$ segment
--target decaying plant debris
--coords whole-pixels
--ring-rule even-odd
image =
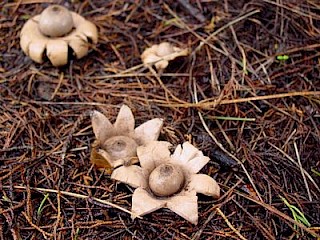
[[[171,239],[315,239],[319,234],[320,210],[320,165],[320,129],[319,33],[320,29],[319,4],[315,1],[272,1],[268,0],[244,1],[146,1],[142,4],[138,1],[33,1],[0,1],[0,225],[0,239]],[[199,219],[197,227],[168,210],[163,209],[133,220],[130,215],[132,188],[114,181],[90,164],[90,145],[95,139],[90,118],[82,113],[94,110],[108,114],[110,121],[115,122],[121,104],[128,104],[133,110],[137,127],[152,118],[164,118],[164,125],[159,140],[171,142],[174,146],[189,141],[212,160],[200,172],[217,180],[221,189],[221,196],[218,200],[199,194]],[[99,42],[87,56],[59,69],[55,68],[47,61],[42,65],[35,63],[21,52],[19,35],[26,20],[42,11],[51,2],[60,4],[90,20],[99,28]],[[140,56],[145,47],[162,41],[191,48],[187,59],[168,66],[162,76],[142,66]],[[189,2],[196,11],[187,10],[183,2]],[[205,21],[199,20],[199,13],[205,17]],[[38,86],[51,86],[44,89]]]

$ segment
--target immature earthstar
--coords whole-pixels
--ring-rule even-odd
[[[169,147],[172,145],[168,142],[154,141],[146,145],[137,147],[137,154],[141,167],[135,165],[119,167],[113,171],[111,178],[127,184],[137,189],[134,192],[132,198],[132,210],[133,216],[141,216],[152,212],[164,207],[168,208],[182,217],[194,224],[198,224],[198,206],[196,193],[201,193],[216,198],[220,198],[220,187],[214,179],[205,174],[197,174],[208,162],[210,159],[202,154],[202,152],[188,142],[178,145],[173,154],[170,155]]]
[[[173,60],[178,57],[185,56],[189,55],[189,50],[187,49],[182,49],[178,47],[173,46],[171,43],[166,42],[162,42],[162,43],[154,45],[149,48],[145,49],[143,53],[142,52],[141,57],[143,64],[148,65],[155,65],[156,69],[158,70],[162,70],[166,68],[171,60]]]
[[[98,34],[96,26],[92,23],[86,20],[78,14],[69,10],[62,6],[58,5],[51,5],[44,10],[40,15],[37,15],[28,20],[23,27],[20,34],[20,45],[25,54],[29,56],[33,60],[38,63],[43,63],[46,56],[54,66],[60,66],[68,64],[68,58],[71,53],[70,49],[78,60],[88,54],[90,44],[96,44],[98,40]]]
[[[111,123],[106,116],[97,111],[93,111],[91,118],[92,122],[93,131],[97,140],[94,142],[91,154],[91,162],[95,164],[99,168],[105,169],[109,174],[114,168],[124,164],[129,165],[137,162],[137,147],[156,140],[159,136],[163,124],[163,120],[159,118],[155,118],[144,123],[136,128],[134,128],[135,124],[135,120],[131,110],[127,105],[123,105],[120,110],[114,124]]]

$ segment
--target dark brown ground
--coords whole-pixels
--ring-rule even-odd
[[[1,1],[0,10],[0,213],[0,239],[235,239],[316,239],[320,234],[320,162],[320,70],[320,2],[315,0],[299,1],[282,0],[192,1],[192,5],[203,13],[196,17],[178,1],[71,1],[56,1],[83,15],[98,26],[100,37],[98,45],[85,59],[72,61],[68,67],[54,68],[48,62],[42,65],[36,64],[23,54],[19,46],[19,33],[26,19],[42,10],[50,1],[30,1]],[[199,195],[199,223],[196,227],[165,208],[132,222],[129,214],[100,202],[96,199],[106,200],[130,210],[132,190],[111,180],[109,175],[100,174],[89,162],[90,146],[94,138],[88,113],[94,109],[104,112],[113,122],[123,102],[133,109],[137,125],[154,117],[164,117],[165,123],[160,138],[176,144],[189,140],[213,160],[202,171],[218,180],[223,195],[218,201]],[[192,55],[174,62],[159,79],[147,69],[141,68],[125,71],[141,63],[140,54],[148,45],[168,40],[179,46],[192,48]],[[301,211],[311,225],[294,222],[293,214],[281,197]],[[279,55],[289,55],[289,60],[276,60]],[[195,101],[195,96],[202,102],[197,105],[187,104]],[[43,188],[52,192],[46,195],[47,191],[31,188]],[[62,157],[67,146],[66,157]]]

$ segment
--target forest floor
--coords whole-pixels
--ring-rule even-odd
[[[320,2],[310,0],[258,0],[218,1],[198,0],[189,2],[193,8],[186,8],[188,1],[121,1],[90,0],[78,1],[21,0],[17,1],[1,1],[0,6],[0,239],[241,239],[320,239]],[[212,160],[200,171],[216,179],[221,188],[221,196],[218,200],[199,194],[199,223],[195,226],[167,209],[161,209],[135,220],[126,212],[108,205],[109,202],[130,211],[132,189],[110,179],[110,175],[101,173],[90,162],[91,145],[95,138],[91,127],[90,112],[96,110],[103,112],[113,123],[122,104],[128,105],[133,111],[137,126],[150,119],[158,117],[165,119],[159,139],[171,142],[175,146],[188,140]],[[99,34],[99,43],[81,60],[72,59],[66,67],[55,68],[47,61],[42,64],[35,63],[23,53],[19,45],[21,28],[27,19],[40,12],[53,1],[81,14],[97,26]],[[190,55],[174,60],[162,74],[143,66],[140,57],[145,48],[164,41],[171,42],[176,46],[190,49]]]

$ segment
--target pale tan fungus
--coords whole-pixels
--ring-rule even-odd
[[[74,25],[72,14],[71,15],[70,11],[63,7],[58,5],[54,5],[49,7],[48,7],[41,13],[39,21],[39,25],[38,25],[41,32],[45,35],[49,37],[60,37],[64,35],[69,33],[72,29]]]
[[[124,104],[120,109],[114,125],[101,113],[97,111],[94,111],[91,116],[93,131],[96,137],[96,140],[93,145],[91,156],[91,162],[95,164],[98,168],[105,169],[110,173],[112,169],[121,165],[130,165],[137,162],[137,147],[157,139],[159,135],[163,124],[163,120],[159,118],[152,119],[135,128],[135,121],[131,109]]]
[[[39,15],[37,15],[27,21],[23,27],[20,34],[20,45],[24,53],[30,57],[34,61],[38,63],[43,63],[45,54],[54,66],[61,66],[68,63],[68,48],[70,47],[73,51],[76,58],[79,59],[88,54],[90,44],[96,44],[98,40],[98,32],[96,26],[92,23],[84,19],[83,17],[76,13],[68,10],[60,5],[52,5],[47,8]]]
[[[154,45],[149,48],[145,49],[143,53],[141,55],[142,62],[146,65],[155,65],[156,69],[158,70],[162,70],[166,68],[171,60],[173,60],[178,57],[185,56],[189,55],[189,50],[187,49],[182,49],[178,47],[173,46],[171,43],[166,42],[162,42],[162,43]]]
[[[108,139],[103,143],[101,147],[108,153],[110,154],[111,159],[116,160],[116,159],[120,159],[131,158],[136,156],[136,149],[138,145],[135,140],[129,137],[125,136],[115,136]]]
[[[137,166],[123,166],[114,170],[111,176],[111,178],[128,184],[133,187],[137,188],[134,192],[132,198],[132,212],[136,215],[144,215],[165,207],[168,208],[187,220],[194,224],[198,224],[198,209],[196,193],[202,193],[216,198],[220,198],[220,188],[218,184],[214,179],[207,175],[198,173],[208,162],[210,159],[188,142],[186,142],[176,148],[172,155],[169,150],[171,143],[155,141],[137,148],[137,155],[139,159],[141,167]]]
[[[158,166],[153,170],[149,176],[149,181],[148,181],[150,189],[156,196],[165,197],[171,196],[172,195],[176,193],[181,189],[184,184],[185,179],[183,171],[179,166],[168,163],[165,163]]]

